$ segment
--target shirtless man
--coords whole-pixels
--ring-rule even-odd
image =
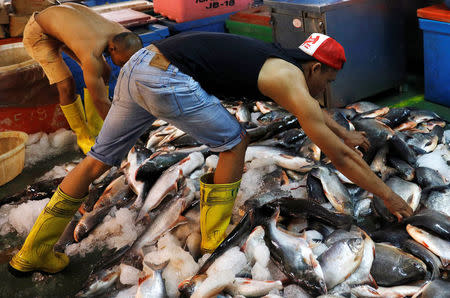
[[[73,3],[68,3],[62,5],[52,6],[38,13],[34,13],[29,20],[24,30],[23,43],[29,55],[41,65],[51,84],[57,84],[61,107],[70,126],[77,136],[77,143],[84,153],[88,152],[93,145],[111,105],[108,96],[107,82],[110,74],[110,68],[102,55],[108,48],[108,42],[115,38],[125,38],[138,47],[142,47],[139,37],[116,22],[109,21],[87,7]],[[61,55],[61,49],[80,64],[83,71],[84,78],[89,94],[85,97],[86,118],[84,112],[80,97],[75,94],[75,83],[70,70],[65,63]]]
[[[224,238],[242,175],[246,150],[249,140],[246,131],[227,111],[213,94],[220,94],[253,97],[267,96],[296,116],[301,126],[314,143],[318,145],[339,171],[361,187],[381,198],[389,210],[400,219],[412,215],[412,210],[404,200],[396,194],[374,174],[358,153],[355,146],[367,149],[369,144],[362,132],[347,131],[321,110],[316,97],[322,93],[329,82],[333,81],[346,60],[343,47],[335,40],[327,36],[315,33],[297,49],[283,49],[276,45],[237,35],[205,32],[186,32],[159,41],[128,56],[129,52],[113,51],[111,57],[115,64],[122,65],[123,61],[128,61],[123,67],[116,86],[112,106],[94,146],[86,158],[68,174],[36,221],[21,250],[12,259],[10,264],[12,272],[27,272],[35,270],[58,272],[67,266],[69,260],[66,255],[53,251],[53,246],[86,196],[91,183],[113,165],[118,165],[138,139],[152,124],[155,119],[160,118],[176,126],[210,147],[211,151],[219,152],[219,159],[215,173],[205,174],[200,180],[200,225],[202,237],[201,247],[203,252],[212,252]]]

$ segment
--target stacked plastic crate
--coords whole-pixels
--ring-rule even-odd
[[[226,22],[226,26],[229,32],[235,34],[247,36],[262,40],[268,42],[273,42],[273,32],[271,22],[271,11],[269,7],[265,6],[260,6],[258,7],[252,8],[238,12],[230,16]]]
[[[169,1],[165,0],[153,0],[154,8],[154,12],[158,13],[167,18],[160,20],[160,23],[168,27],[171,34],[176,34],[185,31],[197,31],[220,32],[225,32],[225,23],[229,16],[237,11],[247,9],[252,4],[253,0],[173,0]]]

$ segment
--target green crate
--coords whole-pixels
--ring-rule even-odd
[[[234,21],[227,19],[226,22],[226,26],[229,32],[234,34],[247,36],[251,37],[268,42],[273,42],[272,31],[272,27],[264,26],[260,25],[241,22]]]

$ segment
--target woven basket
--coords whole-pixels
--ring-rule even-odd
[[[28,136],[26,133],[19,131],[9,131],[5,132],[0,132],[0,186],[10,181],[22,172],[24,166],[25,156],[25,144],[27,140]]]

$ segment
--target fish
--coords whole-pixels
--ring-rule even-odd
[[[450,262],[450,241],[445,240],[435,236],[419,228],[415,227],[410,224],[406,226],[407,233],[416,241],[424,246],[438,256],[439,256],[444,267],[448,266]]]
[[[247,123],[251,121],[251,117],[250,112],[246,105],[241,103],[237,108],[236,111],[235,116],[239,123]]]
[[[375,288],[369,285],[361,285],[351,289],[351,293],[357,297],[383,297],[396,298],[400,298],[408,296],[411,296],[420,291],[421,287],[417,286],[413,286],[403,285],[392,287],[381,287]]]
[[[115,206],[122,206],[127,204],[135,197],[131,194],[131,190],[126,182],[126,177],[122,175],[109,184],[102,195],[94,206],[93,210],[84,214],[78,223],[74,230],[74,238],[76,242],[80,242],[84,238],[85,238],[90,231],[103,221],[103,219],[110,211]]]
[[[143,298],[147,297],[158,298],[163,298],[167,297],[167,294],[164,280],[162,276],[162,272],[169,262],[169,259],[161,264],[155,264],[144,261],[144,264],[148,267],[153,271],[152,275],[147,275],[143,278],[139,280],[139,286],[136,294],[136,298]]]
[[[415,175],[415,170],[410,164],[403,160],[393,156],[388,156],[388,161],[389,163],[393,168],[397,170],[398,175],[403,179],[407,181],[411,181],[414,179]]]
[[[138,197],[137,196],[136,205],[139,205],[143,201],[147,194],[150,188],[149,184],[145,182],[136,180],[136,173],[139,168],[145,160],[151,156],[152,152],[144,146],[136,145],[132,147],[127,156],[127,162],[120,167],[124,169],[124,172],[127,178],[127,182]]]
[[[447,215],[448,216],[450,216],[450,185],[445,185],[447,186],[442,186],[430,187],[429,193],[426,199],[423,204],[429,209],[435,210],[443,213]]]
[[[391,154],[398,157],[399,158],[404,160],[414,167],[415,163],[416,165],[417,157],[415,153],[401,137],[397,134],[388,140],[390,154]]]
[[[344,108],[349,109],[353,109],[358,113],[363,113],[368,111],[375,110],[380,108],[381,107],[371,102],[365,101],[359,101],[359,102],[348,105]]]
[[[282,109],[277,109],[279,110],[273,110],[269,112],[265,113],[264,113],[260,116],[257,119],[258,122],[264,125],[267,125],[274,122],[279,121],[283,119],[287,116],[293,115],[291,113],[287,111]]]
[[[182,223],[187,222],[187,219],[182,215],[183,211],[187,209],[195,198],[194,191],[193,192],[194,186],[187,183],[182,186],[174,197],[166,201],[164,205],[160,207],[160,212],[153,218],[143,234],[133,244],[131,251],[143,257],[145,247],[147,247],[155,244],[158,239],[165,233]]]
[[[446,185],[444,179],[441,174],[437,171],[433,169],[426,167],[417,167],[415,170],[416,175],[416,179],[419,185],[423,188],[431,187],[436,186],[441,186]]]
[[[391,108],[388,113],[378,119],[390,127],[393,128],[404,122],[408,117],[410,114],[410,110],[406,108]]]
[[[422,260],[427,266],[431,273],[430,280],[433,280],[439,278],[440,274],[439,268],[443,266],[442,265],[438,257],[431,252],[427,248],[413,240],[407,240],[401,244],[401,249],[408,253],[409,253]]]
[[[13,203],[17,205],[24,203],[30,200],[39,200],[51,197],[61,183],[64,177],[59,177],[57,178],[44,180],[28,185],[24,191],[0,199],[0,206]]]
[[[246,297],[258,297],[269,294],[270,291],[275,290],[282,290],[283,288],[282,282],[278,280],[274,281],[270,280],[271,281],[263,281],[255,280],[247,278],[242,278],[236,277],[231,285],[226,286],[225,291],[231,294],[235,297],[237,295],[242,295]]]
[[[417,122],[413,121],[406,121],[408,122],[404,122],[396,127],[394,127],[394,130],[398,132],[400,132],[414,129],[418,124]]]
[[[371,269],[371,274],[379,286],[384,286],[388,287],[393,286],[402,285],[406,283],[424,279],[426,272],[426,265],[419,259],[410,254],[406,253],[400,249],[387,244],[377,243],[375,245],[375,257]]]
[[[101,270],[95,274],[91,274],[86,282],[86,286],[75,295],[75,297],[91,297],[100,295],[105,293],[109,291],[109,289],[113,286],[120,276],[120,266],[116,266],[103,270]]]
[[[381,117],[389,112],[390,108],[388,107],[382,107],[375,109],[371,110],[361,113],[351,120],[355,120],[359,118],[372,118]]]
[[[450,288],[450,282],[443,280],[437,279],[439,280],[435,280],[428,284],[424,287],[420,297],[423,298],[449,298]],[[417,296],[412,296],[415,297]]]
[[[82,216],[80,212],[76,212],[60,237],[54,247],[54,250],[58,252],[64,252],[67,246],[75,242],[74,235],[74,231],[78,223]]]
[[[362,238],[348,238],[336,242],[318,257],[318,260],[322,269],[325,279],[327,288],[330,289],[344,281],[349,276],[358,268],[361,262],[364,250],[364,242]],[[339,267],[339,271],[335,269]]]
[[[416,183],[406,181],[398,177],[390,177],[385,183],[411,207],[414,212],[419,205],[421,196],[421,189]]]
[[[153,209],[158,206],[161,201],[170,191],[177,190],[178,186],[177,185],[181,178],[189,175],[192,171],[204,164],[204,156],[199,152],[194,152],[190,154],[190,155],[171,167],[164,171],[163,173],[154,184],[148,193],[143,205],[136,219],[136,222],[139,222],[147,213]]]
[[[390,225],[386,228],[373,231],[369,232],[370,237],[377,243],[381,242],[388,243],[392,244],[392,245],[400,248],[405,241],[412,239],[406,231],[404,224],[393,224],[395,225]]]
[[[270,112],[271,111],[280,109],[277,105],[272,102],[268,101],[265,102],[261,101],[256,101],[255,103],[256,107],[261,113],[265,114]]]
[[[379,121],[375,119],[365,118],[364,118],[353,121],[352,122],[357,130],[366,132],[366,136],[369,141],[371,145],[368,151],[364,152],[364,158],[366,162],[370,163],[378,149],[385,145],[387,140],[392,137],[395,133],[390,127]]]
[[[350,195],[347,189],[340,181],[336,174],[332,171],[326,167],[315,167],[311,172],[312,175],[317,178],[320,179],[325,195],[328,200],[338,212],[350,215],[353,214],[353,204],[351,200]]]
[[[335,243],[341,240],[343,240],[353,238],[362,238],[362,230],[357,227],[353,225],[352,225],[350,229],[351,230],[338,229],[334,230],[331,234],[327,236],[324,242],[328,247],[332,246]]]
[[[432,111],[426,110],[419,110],[411,109],[410,114],[408,118],[411,121],[418,123],[426,122],[432,120],[442,120],[442,119],[439,115]]]
[[[165,125],[167,126],[162,126],[155,130],[151,132],[150,133],[147,143],[145,144],[145,148],[149,149],[154,148],[167,136],[168,136],[179,130],[179,129],[172,125]]]
[[[207,277],[207,275],[205,274],[197,275],[193,277],[185,280],[178,285],[178,290],[180,293],[180,298],[187,298],[191,297],[194,292],[197,291],[200,286]]]
[[[328,225],[344,229],[349,229],[352,223],[352,217],[346,214],[341,213],[331,212],[326,209],[319,204],[311,200],[301,199],[294,199],[291,197],[287,197],[278,199],[269,204],[270,208],[275,208],[279,207],[282,217],[297,217],[305,215],[310,219],[318,220]]]
[[[418,213],[403,220],[403,224],[410,224],[416,227],[426,228],[424,229],[431,231],[440,237],[450,242],[450,217],[438,211],[430,209],[426,209],[421,211]]]
[[[199,141],[190,135],[189,134],[185,134],[181,136],[168,142],[168,144],[177,148],[184,147],[197,147],[203,145]]]
[[[110,183],[114,180],[125,173],[116,167],[112,167],[111,169],[106,172],[98,178],[90,185],[89,190],[88,198],[83,202],[79,210],[83,213],[89,212],[93,209],[95,204],[101,196]]]
[[[368,234],[367,235],[364,231],[362,236],[364,243],[363,254],[359,265],[356,269],[344,282],[349,285],[353,286],[355,285],[368,284],[377,287],[376,283],[370,273],[373,261],[375,257],[375,244]]]
[[[293,236],[278,229],[276,225],[280,210],[277,208],[272,218],[264,223],[264,228],[266,232],[265,238],[266,244],[270,250],[272,258],[281,270],[293,280],[297,284],[314,294],[325,294],[327,290],[323,273],[320,265],[313,254],[307,242],[304,238]]]
[[[339,125],[343,126],[346,130],[351,131],[355,130],[353,124],[347,119],[351,118],[357,114],[355,113],[354,115],[350,116],[348,115],[349,109],[327,109],[328,114],[330,114],[334,121],[336,121]]]
[[[411,133],[413,134],[408,134],[406,138],[406,142],[411,148],[417,152],[426,153],[433,151],[436,147],[438,143],[439,137],[436,135],[420,133]]]

